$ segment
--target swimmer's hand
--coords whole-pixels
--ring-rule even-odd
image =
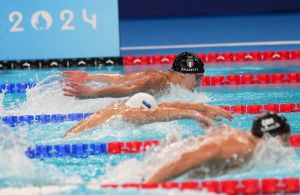
[[[81,98],[85,98],[96,97],[97,95],[97,88],[92,86],[88,86],[83,84],[73,82],[69,82],[67,83],[66,83],[64,88],[62,89],[64,93],[63,94],[63,95],[68,96]]]
[[[205,116],[200,113],[198,113],[194,116],[195,120],[197,120],[199,125],[203,128],[206,129],[213,125],[214,125],[214,124],[211,119]]]
[[[83,83],[88,82],[88,73],[87,73],[83,71],[65,71],[59,74],[59,75],[67,77],[67,78],[62,79],[61,81],[64,82],[70,82]]]
[[[232,120],[233,118],[232,114],[229,112],[217,106],[214,106],[206,104],[205,105],[204,111],[202,111],[205,115],[214,120],[220,121],[221,120],[220,116],[224,117],[229,120]]]
[[[64,138],[71,134],[72,134],[74,133],[70,130],[66,132],[63,137]]]

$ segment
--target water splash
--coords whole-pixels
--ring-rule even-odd
[[[65,139],[66,141],[70,142],[70,141],[74,142],[78,141],[83,142],[88,142],[95,141],[99,140],[107,142],[112,141],[116,141],[121,140],[119,141],[134,140],[147,140],[163,138],[168,134],[172,133],[176,133],[178,131],[185,132],[185,130],[175,121],[159,123],[154,123],[142,125],[137,125],[126,122],[120,117],[115,117],[104,124],[88,130],[79,134],[72,135]]]
[[[157,147],[149,150],[147,152],[144,159],[140,160],[136,159],[132,159],[126,160],[114,167],[110,166],[107,167],[106,174],[100,178],[97,182],[104,183],[117,183],[134,182],[139,183],[145,181],[163,165],[174,159],[179,158],[182,153],[189,151],[195,148],[199,143],[196,138],[182,139],[180,133],[178,132],[174,134],[174,133],[168,135],[164,143]]]
[[[290,176],[295,174],[295,172],[300,173],[300,162],[298,158],[297,160],[297,155],[295,149],[291,147],[286,147],[281,144],[277,138],[268,138],[260,145],[256,149],[253,157],[249,164],[242,169],[246,172],[250,172],[257,173],[263,172],[265,177],[271,174],[275,176],[286,175]]]
[[[56,75],[52,75],[37,83],[35,87],[31,89],[28,89],[26,101],[22,103],[19,107],[11,109],[3,110],[1,115],[22,115],[29,114],[33,115],[38,114],[63,114],[79,112],[94,112],[107,106],[113,103],[120,101],[123,98],[113,98],[79,99],[71,97],[64,96],[62,91],[63,83],[59,81],[61,78],[61,76]]]
[[[183,101],[194,102],[198,102],[205,103],[210,102],[210,98],[204,93],[195,91],[194,92],[176,85],[171,85],[169,89],[169,93],[167,94],[165,94],[158,98],[160,102],[169,101]]]
[[[1,93],[0,94],[0,115],[3,115],[5,111],[4,110],[4,92],[3,92]]]
[[[277,138],[270,138],[265,140],[262,144],[258,145],[251,160],[243,166],[241,168],[230,171],[224,170],[215,176],[211,176],[210,179],[234,179],[232,178],[241,179],[248,178],[279,177],[285,177],[286,175],[298,177],[300,169],[300,162],[293,148],[283,146],[278,140]],[[100,178],[98,182],[107,183],[141,182],[145,181],[153,174],[164,164],[179,157],[184,152],[191,150],[199,145],[199,142],[196,137],[187,139],[182,139],[177,137],[177,139],[168,139],[174,141],[169,141],[145,154],[145,158],[141,160],[133,159],[125,160],[115,167],[109,166],[107,168],[106,174]],[[180,178],[185,180],[192,179],[188,176],[193,172],[189,172]],[[207,170],[208,174],[212,171],[209,166],[203,166],[203,170]]]
[[[71,180],[80,183],[81,181],[78,177],[69,178],[60,173],[58,169],[55,166],[38,161],[34,162],[27,158],[24,153],[29,144],[24,139],[27,129],[22,129],[17,133],[14,132],[1,123],[0,124],[0,160],[0,186],[22,186],[35,184],[36,185],[50,185],[63,184]]]

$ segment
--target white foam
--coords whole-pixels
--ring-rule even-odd
[[[30,195],[35,195],[46,194],[57,193],[74,190],[78,188],[77,186],[70,185],[67,185],[63,186],[38,186],[40,187],[32,186],[22,187],[18,188],[10,187],[4,188],[0,188],[0,195]]]
[[[170,93],[164,94],[160,97],[158,97],[158,100],[161,102],[175,101],[179,101],[196,102],[194,103],[198,102],[205,103],[210,102],[210,98],[205,94],[200,92],[194,91],[194,92],[176,85],[170,85],[169,92]]]
[[[49,164],[47,164],[39,160],[37,161],[33,161],[26,157],[25,152],[29,144],[25,141],[24,137],[26,136],[27,130],[24,126],[18,133],[14,132],[10,129],[9,129],[0,122],[0,160],[0,179],[3,179],[2,183],[6,185],[22,185],[34,183],[37,184],[64,184],[67,182],[77,183],[82,183],[82,180],[76,176],[72,177],[68,177],[62,174],[56,166]]]
[[[109,98],[81,99],[70,97],[64,96],[62,89],[64,84],[57,80],[61,78],[56,75],[53,75],[48,77],[44,80],[40,82],[32,89],[28,89],[26,94],[27,96],[26,101],[22,103],[19,107],[14,106],[10,109],[4,110],[0,110],[3,115],[24,115],[31,114],[29,115],[42,114],[63,114],[81,112],[94,112],[99,110],[111,104],[119,101],[125,98]]]
[[[163,165],[167,163],[171,160],[178,158],[184,152],[191,150],[199,144],[196,138],[192,138],[179,141],[177,140],[178,135],[174,137],[170,138],[169,137],[167,143],[162,144],[158,147],[154,148],[146,153],[145,159],[141,160],[134,159],[130,159],[122,161],[121,163],[114,167],[110,166],[107,166],[106,174],[103,176],[101,176],[97,182],[106,183],[118,183],[133,182],[140,183],[148,178],[154,173]]]

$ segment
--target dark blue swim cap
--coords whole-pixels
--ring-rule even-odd
[[[251,131],[253,135],[260,138],[264,136],[263,135],[267,133],[273,136],[277,136],[279,135],[286,134],[290,133],[290,126],[286,118],[280,114],[279,113],[271,112],[267,112],[262,114],[257,116],[257,117],[253,122],[252,128]]]
[[[204,68],[204,64],[200,58],[196,55],[192,53],[188,52],[183,52],[178,55],[174,61],[171,69],[178,72],[187,73],[203,73],[205,72]]]

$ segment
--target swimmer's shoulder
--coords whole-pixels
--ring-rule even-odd
[[[167,82],[169,80],[167,72],[162,71],[158,70],[147,70],[149,71],[145,71],[145,76],[147,76],[149,81],[152,81],[157,83],[158,82]]]

